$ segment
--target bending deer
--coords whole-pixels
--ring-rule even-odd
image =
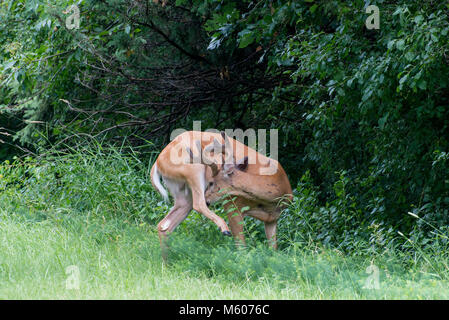
[[[163,260],[166,261],[166,249],[165,238],[185,219],[192,209],[202,214],[214,222],[225,236],[233,235],[238,242],[244,243],[243,226],[242,222],[244,216],[251,216],[264,222],[266,235],[272,246],[276,249],[276,225],[283,206],[281,198],[292,199],[292,192],[290,183],[284,170],[278,162],[263,155],[234,139],[228,137],[223,133],[188,131],[178,136],[165,147],[158,157],[151,170],[151,181],[154,187],[164,198],[168,200],[168,193],[161,183],[161,177],[174,199],[174,205],[165,218],[160,221],[157,227],[161,244]],[[235,205],[235,210],[228,213],[231,232],[223,219],[207,207],[225,194],[229,195],[235,201],[230,201],[224,206],[228,208]],[[250,207],[247,211],[242,212],[243,207]]]

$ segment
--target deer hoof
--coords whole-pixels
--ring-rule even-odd
[[[223,235],[227,236],[231,236],[231,232],[229,231],[223,231],[223,233],[222,231]]]

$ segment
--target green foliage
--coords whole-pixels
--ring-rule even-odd
[[[0,158],[12,160],[16,152],[45,152],[45,147],[72,136],[99,135],[112,145],[123,137],[144,137],[162,148],[174,126],[190,128],[192,120],[203,120],[203,127],[278,128],[280,133],[279,157],[296,189],[294,202],[281,219],[281,240],[286,248],[291,242],[329,246],[345,252],[360,252],[361,247],[372,253],[381,253],[387,248],[402,248],[405,252],[423,247],[445,246],[449,222],[449,124],[449,80],[448,3],[441,1],[341,1],[175,1],[164,6],[151,2],[145,7],[139,1],[77,1],[82,13],[79,31],[65,28],[66,9],[73,1],[36,1],[3,1],[0,7],[0,121],[2,146]],[[15,166],[26,171],[26,180],[43,187],[33,197],[36,207],[45,211],[53,196],[82,211],[97,208],[103,212],[132,212],[138,221],[148,207],[140,203],[152,191],[148,189],[134,200],[129,196],[145,179],[125,173],[144,169],[130,165],[112,168],[112,177],[107,163],[94,158],[85,159],[75,152],[78,162],[91,169],[85,178],[77,168],[67,168],[68,154],[56,154],[51,163],[39,164],[39,170],[17,162]],[[380,8],[380,30],[367,30],[365,8],[372,3]],[[2,183],[3,193],[16,192],[25,178],[16,179],[6,171],[8,177]],[[249,222],[247,233],[257,242],[264,239],[260,224]],[[39,181],[34,170],[52,172],[62,178]],[[97,192],[110,201],[107,206],[93,202]],[[196,225],[203,217],[191,216],[186,225]],[[119,194],[110,188],[113,184],[121,185],[126,192]],[[157,218],[165,205],[153,204],[161,209],[150,220]],[[27,149],[14,149],[14,142]]]
[[[365,241],[376,238],[375,233],[416,232],[416,221],[406,214],[411,211],[440,227],[448,225],[449,171],[444,159],[448,146],[448,59],[449,49],[447,35],[449,31],[448,8],[446,3],[425,3],[413,1],[329,1],[323,2],[263,1],[256,4],[248,2],[248,8],[239,7],[239,14],[225,23],[222,16],[215,19],[220,27],[227,26],[226,32],[221,32],[222,42],[239,40],[241,44],[270,48],[264,56],[269,65],[269,73],[282,69],[293,81],[284,84],[273,93],[273,104],[285,105],[278,117],[273,109],[272,118],[282,130],[296,154],[286,151],[284,158],[287,166],[300,167],[300,171],[290,170],[292,176],[300,177],[307,168],[320,189],[317,199],[322,217],[318,223],[329,224],[319,232],[321,242],[337,247],[346,246],[344,239],[350,236]],[[364,8],[369,4],[376,4],[382,13],[380,30],[366,30]],[[286,103],[281,100],[286,95],[294,97],[297,103]],[[420,231],[425,239],[431,230],[422,225]],[[307,196],[299,194],[300,200],[312,205]],[[387,236],[377,246],[382,246],[393,237]],[[304,192],[302,186],[297,192]]]
[[[1,281],[0,296],[8,298],[148,298],[155,299],[196,297],[201,298],[275,298],[279,299],[320,298],[336,299],[351,298],[373,299],[398,298],[447,298],[448,258],[444,234],[440,232],[436,242],[421,246],[417,238],[405,239],[408,246],[401,250],[391,246],[371,248],[373,241],[360,242],[356,233],[346,239],[340,238],[326,242],[341,241],[345,243],[339,249],[322,247],[324,234],[337,237],[342,230],[364,232],[363,225],[359,227],[352,196],[347,192],[348,179],[343,171],[334,187],[336,200],[320,208],[318,191],[307,172],[298,184],[294,201],[279,223],[282,249],[274,252],[264,243],[251,240],[246,248],[236,247],[230,237],[223,237],[212,222],[193,212],[169,238],[170,265],[162,267],[156,224],[170,209],[150,186],[148,173],[152,162],[144,163],[137,158],[140,149],[127,150],[129,155],[125,156],[123,150],[96,143],[85,142],[82,148],[48,153],[44,156],[6,161],[0,165],[0,274]],[[67,275],[65,271],[69,265],[79,266],[81,274],[80,290],[67,290],[64,286]],[[363,289],[367,278],[366,268],[373,263],[379,268],[380,290]],[[341,252],[353,245],[346,255]],[[424,220],[411,216],[424,224]]]
[[[135,156],[139,153],[134,150],[134,155],[124,156],[119,149],[102,147],[98,144],[92,144],[86,143],[82,149],[70,151],[64,154],[58,152],[45,157],[18,159],[11,164],[7,161],[0,168],[0,192],[2,200],[9,199],[7,209],[23,215],[27,218],[38,221],[52,218],[59,219],[71,219],[75,215],[87,212],[95,219],[105,220],[121,218],[139,224],[149,222],[153,224],[160,220],[166,213],[168,209],[167,204],[158,199],[149,182],[149,169],[148,164],[142,162]]]

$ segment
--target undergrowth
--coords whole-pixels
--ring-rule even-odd
[[[134,273],[149,282],[145,265],[156,274],[165,270],[197,279],[208,279],[220,284],[233,284],[248,291],[236,291],[249,298],[268,296],[248,294],[261,286],[269,286],[275,299],[278,291],[284,293],[277,298],[373,298],[420,297],[425,298],[448,297],[443,287],[447,285],[449,274],[447,250],[447,230],[433,228],[426,247],[412,234],[405,235],[391,228],[367,226],[363,224],[363,213],[357,211],[351,196],[344,193],[345,175],[341,175],[342,182],[336,189],[337,199],[323,207],[317,200],[317,191],[306,173],[296,188],[293,204],[286,209],[279,223],[280,250],[274,251],[268,248],[261,224],[249,218],[245,220],[248,245],[244,248],[236,247],[232,239],[222,236],[214,224],[194,211],[189,216],[170,237],[169,265],[164,267],[160,258],[159,243],[155,226],[170,208],[152,188],[148,175],[155,154],[142,154],[136,150],[124,153],[120,148],[106,147],[93,141],[81,148],[49,153],[44,157],[27,157],[0,165],[0,214],[2,233],[14,235],[4,240],[0,264],[0,274],[6,282],[11,281],[11,273],[20,279],[22,270],[17,255],[13,258],[18,246],[24,251],[21,259],[28,260],[27,247],[37,256],[44,256],[50,268],[60,269],[69,264],[78,264],[106,248],[110,251],[111,267],[118,271],[139,269]],[[42,246],[37,238],[35,247],[22,237],[20,231],[47,229],[40,237],[55,235],[55,239]],[[374,265],[381,285],[379,290],[368,289],[366,281],[374,272],[369,267]],[[86,273],[100,271],[86,262]],[[97,293],[93,288],[89,296],[117,297]],[[415,214],[418,229],[421,224],[429,225]],[[124,254],[126,262],[117,262],[113,252],[119,257]],[[215,212],[224,217],[226,213],[218,205]],[[179,297],[172,292],[167,292],[166,297]],[[208,298],[215,298],[218,294],[210,292]],[[78,239],[60,243],[65,238]],[[4,292],[5,296],[13,295],[13,291]],[[343,228],[345,232],[331,232]],[[236,297],[226,294],[223,298]]]

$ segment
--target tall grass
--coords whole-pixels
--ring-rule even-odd
[[[449,298],[447,290],[449,275],[447,254],[430,250],[400,251],[393,247],[374,254],[361,245],[361,250],[348,254],[314,241],[306,234],[283,239],[283,249],[276,252],[265,246],[258,223],[248,220],[247,232],[250,239],[248,248],[236,248],[232,240],[221,235],[214,224],[194,211],[170,237],[170,264],[166,267],[162,263],[155,224],[168,212],[169,207],[152,188],[148,178],[154,154],[143,155],[134,150],[124,153],[120,148],[106,147],[93,141],[80,148],[49,153],[45,157],[27,158],[0,165],[0,298],[61,298],[206,299],[294,299]],[[302,207],[297,202],[288,209],[289,216],[280,222],[281,237],[292,233],[292,219],[311,219],[303,209],[308,202],[301,198]],[[66,272],[68,266],[76,266],[80,271],[80,289],[68,289],[65,282],[69,276]],[[367,280],[371,275],[366,270],[372,263],[378,268],[380,289],[367,287]],[[217,213],[224,215],[218,206]],[[304,189],[302,195],[308,195]]]

